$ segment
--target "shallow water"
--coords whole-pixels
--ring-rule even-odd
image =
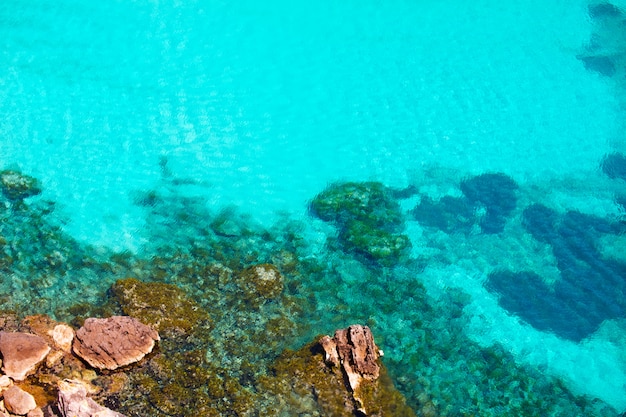
[[[302,221],[295,234],[307,242],[301,258],[334,258],[332,243],[339,226],[319,221],[308,210],[308,203],[328,185],[340,181],[377,181],[397,189],[413,186],[420,192],[399,200],[412,246],[412,262],[386,266],[386,279],[415,280],[425,287],[434,304],[444,309],[452,291],[463,290],[464,332],[482,347],[498,342],[518,361],[561,378],[573,392],[598,397],[620,411],[626,410],[623,313],[608,314],[614,301],[601,298],[592,307],[602,326],[590,325],[588,331],[550,332],[561,327],[548,319],[548,310],[499,304],[496,290],[489,291],[488,278],[494,271],[531,271],[541,276],[542,285],[532,291],[551,291],[558,282],[568,282],[559,249],[577,252],[576,239],[589,240],[590,262],[574,256],[572,277],[590,270],[597,281],[623,280],[623,231],[570,234],[557,241],[541,241],[524,224],[524,209],[534,204],[544,205],[562,216],[577,211],[623,225],[623,210],[614,197],[624,190],[624,179],[611,178],[599,168],[605,155],[624,151],[624,85],[587,67],[577,56],[589,53],[591,38],[606,41],[591,52],[626,51],[626,38],[592,37],[606,23],[590,16],[588,2],[464,2],[320,3],[295,7],[286,3],[194,1],[88,3],[66,0],[53,3],[9,1],[0,12],[0,37],[5,40],[0,77],[1,142],[0,168],[14,167],[41,180],[44,199],[57,202],[50,219],[82,244],[145,255],[165,242],[183,246],[202,237],[203,221],[228,206],[267,227]],[[410,213],[427,196],[436,204],[443,197],[463,198],[462,181],[485,172],[502,172],[516,182],[516,203],[499,233],[486,233],[476,220],[461,231],[456,223],[445,232]],[[390,311],[388,306],[398,295],[352,261],[338,261],[322,279],[347,290],[355,287],[359,272],[379,286],[380,303],[358,313],[364,300],[349,296],[344,319],[376,317],[380,332],[398,344],[389,361],[402,365],[419,344],[408,310]],[[314,284],[309,285],[321,308],[334,308],[335,299]],[[15,299],[25,303],[34,295],[28,285],[16,292]],[[151,189],[160,198],[158,205],[138,204]],[[80,270],[85,283],[98,281],[97,272]],[[64,285],[43,284],[51,300]],[[542,311],[549,323],[532,317],[533,311]],[[186,222],[167,214],[186,212]],[[576,286],[594,290],[594,280]],[[484,215],[483,205],[469,208]],[[574,296],[562,296],[568,306]]]

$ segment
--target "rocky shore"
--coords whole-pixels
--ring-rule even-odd
[[[107,400],[125,390],[142,388],[133,386],[132,380],[141,380],[150,356],[157,355],[159,336],[155,329],[130,316],[116,316],[105,318],[89,318],[76,332],[69,324],[57,322],[44,315],[27,317],[19,323],[14,316],[0,316],[0,351],[3,374],[0,378],[0,416],[55,417],[124,417],[122,413],[99,404],[92,397]],[[315,409],[321,415],[344,416],[416,416],[390,380],[380,359],[382,353],[375,344],[372,333],[367,326],[353,325],[336,331],[334,337],[324,336],[295,352],[289,351],[283,353],[272,366],[274,373],[265,377],[261,385],[271,394],[275,402],[275,414],[279,416],[278,409],[296,399],[310,412]],[[175,415],[220,415],[217,410],[210,408],[199,409],[192,406],[186,410],[179,410]],[[227,410],[225,415],[260,415],[252,409]],[[210,384],[215,375],[206,375],[207,379],[202,381],[201,375],[193,375],[198,385]],[[148,415],[155,404],[149,404],[147,409],[137,411],[132,415]]]

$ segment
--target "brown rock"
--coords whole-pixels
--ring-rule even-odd
[[[366,416],[371,417],[415,417],[414,411],[407,405],[404,396],[396,389],[383,364],[379,359],[381,353],[376,346],[370,330],[363,326],[351,326],[336,332],[334,337],[326,336],[296,351],[286,350],[271,366],[273,376],[261,381],[262,387],[268,391],[272,404],[276,404],[277,415],[320,415],[338,417]]]
[[[35,408],[27,413],[26,417],[43,417],[45,416],[43,410],[40,408]]]
[[[75,353],[95,368],[112,370],[139,361],[154,348],[156,341],[160,340],[158,333],[150,327],[131,317],[125,316],[115,316],[104,319],[90,318],[85,321],[84,326],[77,330],[73,345],[73,349]]]
[[[57,405],[62,417],[90,417],[94,416],[103,417],[124,417],[123,414],[116,412],[98,404],[92,399],[87,397],[86,389],[79,381],[69,380],[59,382],[58,404]]]
[[[50,350],[48,344],[40,337],[32,334],[11,332],[0,332],[0,350],[3,360],[3,371],[10,377],[18,381],[25,379],[26,375],[32,371],[36,366],[40,362],[44,359]]]
[[[353,325],[345,329],[340,329],[335,332],[334,338],[337,348],[338,355],[352,391],[357,390],[360,383],[363,378],[371,380],[377,379],[380,371],[380,367],[377,361],[380,355],[379,350],[375,344],[371,331],[367,326]]]
[[[36,408],[36,403],[34,397],[17,386],[12,386],[3,392],[4,400],[4,404],[6,408],[10,413],[20,415],[26,415],[30,411]]]
[[[326,364],[335,366],[340,365],[357,408],[361,413],[365,414],[363,394],[359,388],[364,380],[375,381],[380,377],[380,367],[378,360],[382,353],[375,344],[371,330],[367,326],[353,325],[343,329],[337,330],[332,340],[329,336],[322,337],[319,342],[324,351]]]

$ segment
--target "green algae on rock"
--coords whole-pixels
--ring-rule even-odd
[[[313,213],[322,220],[336,222],[341,224],[356,219],[373,227],[393,228],[402,227],[403,219],[399,204],[393,197],[393,192],[380,182],[347,182],[332,184],[313,199],[310,206]]]
[[[251,266],[242,271],[237,278],[237,283],[244,293],[247,300],[255,305],[259,305],[268,300],[274,299],[279,296],[283,289],[283,277],[277,268],[271,264],[260,264]]]
[[[24,199],[41,193],[42,191],[39,181],[35,178],[14,170],[4,170],[0,172],[0,188],[5,197],[12,202],[18,202]]]
[[[407,404],[401,393],[395,388],[384,367],[378,358],[374,359],[377,368],[375,377],[361,377],[357,388],[348,382],[351,378],[342,366],[329,360],[329,354],[324,345],[324,336],[296,351],[287,350],[272,364],[272,375],[261,379],[262,390],[269,395],[273,403],[269,415],[273,416],[286,415],[302,415],[344,417],[363,415],[375,417],[415,417],[415,413]],[[357,350],[365,349],[364,346],[359,346]],[[361,368],[358,373],[365,372]]]
[[[397,263],[407,255],[411,246],[408,236],[401,233],[404,228],[404,218],[399,204],[394,198],[394,192],[379,182],[347,182],[333,184],[315,197],[310,205],[311,212],[322,220],[334,223],[339,229],[339,239],[345,249],[361,255],[382,265],[391,265]]]
[[[210,322],[209,315],[193,301],[189,299],[184,291],[174,285],[162,283],[148,282],[142,282],[133,278],[128,278],[117,281],[112,287],[113,294],[119,303],[123,312],[128,315],[135,317],[144,323],[154,326],[159,331],[173,331],[187,334],[198,325],[207,326]]]

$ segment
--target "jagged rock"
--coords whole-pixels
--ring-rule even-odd
[[[336,366],[340,364],[356,404],[361,412],[365,413],[363,399],[359,389],[363,380],[375,381],[380,376],[380,367],[378,363],[378,358],[383,355],[375,344],[371,331],[367,326],[357,325],[352,325],[345,329],[341,329],[336,331],[332,339],[328,336],[321,337],[320,343],[325,351],[325,359],[327,363]]]
[[[334,337],[325,336],[295,352],[285,351],[272,366],[273,377],[262,381],[263,388],[267,389],[275,406],[274,415],[330,415],[334,417],[354,417],[354,415],[376,417],[415,417],[414,411],[406,405],[406,400],[394,386],[379,358],[382,354],[376,346],[371,331],[366,326],[354,325],[336,332]]]
[[[3,392],[4,400],[4,404],[6,408],[10,413],[18,415],[26,415],[30,411],[37,407],[34,397],[17,386],[12,386]]]
[[[158,333],[150,327],[131,317],[125,316],[114,316],[104,319],[90,318],[85,321],[84,326],[77,330],[73,345],[73,349],[75,353],[95,368],[113,370],[131,364],[140,360],[154,348],[156,341],[160,340]]]
[[[20,330],[35,334],[43,338],[52,347],[67,352],[71,351],[71,347],[74,334],[74,330],[67,324],[59,322],[44,314],[38,314],[25,317],[20,324]]]
[[[5,374],[17,381],[24,380],[27,374],[34,370],[38,363],[42,361],[50,351],[50,348],[43,338],[32,334],[13,332],[0,332],[0,350],[3,360],[3,370]]]
[[[109,409],[97,403],[92,399],[87,397],[87,393],[86,389],[81,382],[73,380],[64,380],[59,383],[58,401],[57,405],[62,417],[124,417],[124,415]]]

